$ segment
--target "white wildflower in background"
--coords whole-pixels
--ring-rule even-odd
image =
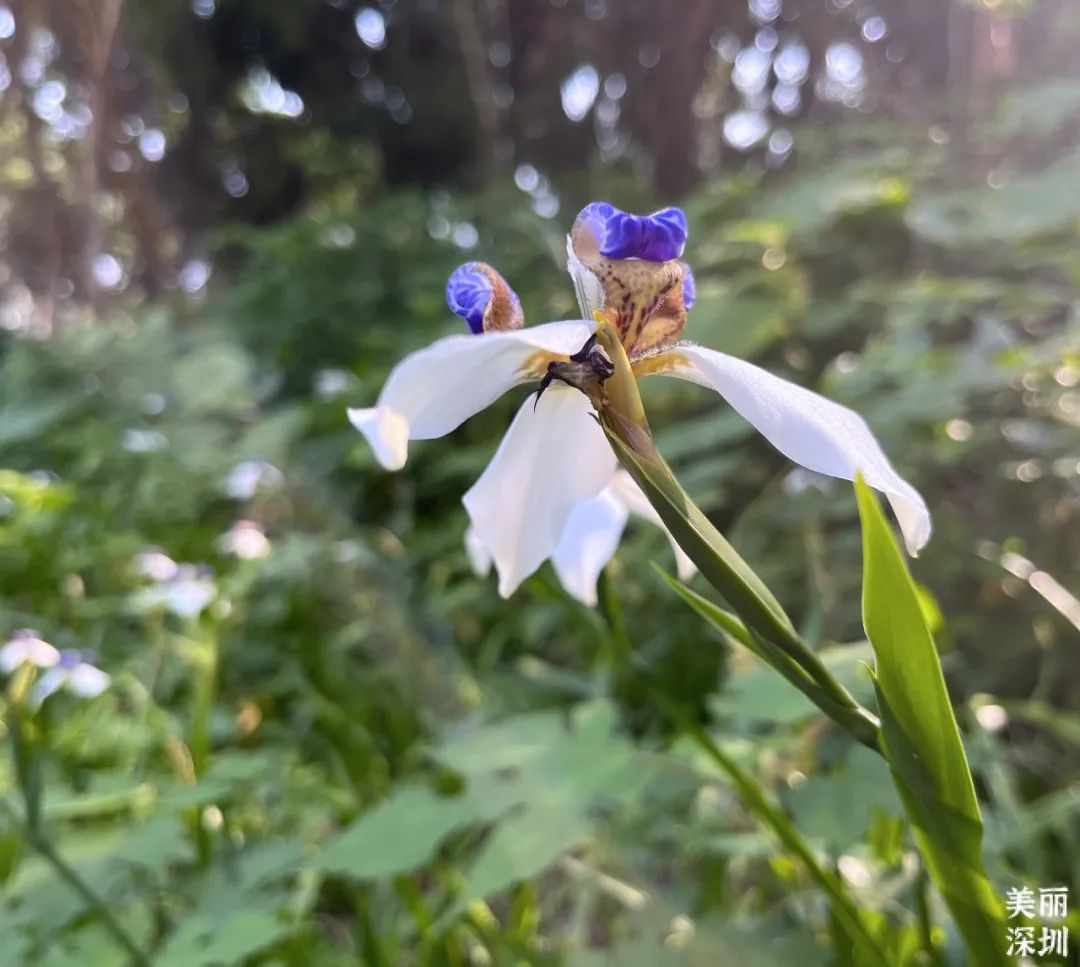
[[[223,552],[244,560],[253,560],[266,557],[270,553],[271,543],[258,523],[248,520],[239,520],[224,534],[218,540],[218,546]]]
[[[349,388],[353,381],[352,373],[341,369],[332,368],[320,370],[316,373],[314,381],[314,391],[317,398],[324,401],[333,399],[341,395]]]
[[[210,576],[212,572],[208,567],[181,563],[171,576],[135,593],[132,600],[135,609],[142,612],[164,610],[181,617],[190,618],[200,615],[217,597],[217,588]]]
[[[168,440],[162,433],[154,429],[138,428],[129,428],[124,431],[121,443],[123,449],[128,452],[135,453],[146,453],[155,452],[168,446]]]
[[[139,574],[158,582],[166,581],[176,576],[179,566],[173,559],[159,549],[151,547],[137,554],[134,559],[134,565]]]
[[[0,649],[0,671],[9,675],[23,664],[28,663],[40,668],[49,668],[56,665],[61,660],[60,652],[52,645],[40,638],[36,631],[29,629],[21,629],[14,632],[11,637]]]
[[[31,706],[37,707],[49,696],[62,689],[84,698],[92,698],[102,693],[110,684],[110,677],[92,663],[92,654],[76,650],[59,650],[41,638],[35,630],[21,629],[14,632],[9,640],[0,647],[0,671],[8,675],[27,663],[45,672],[33,683],[28,700]]]
[[[251,499],[258,491],[275,489],[281,485],[284,479],[281,471],[269,462],[262,460],[245,460],[233,467],[222,483],[222,489],[231,498],[242,501]]]
[[[29,700],[31,705],[38,706],[47,698],[59,690],[65,690],[81,698],[93,698],[104,692],[110,684],[110,676],[92,663],[94,657],[91,653],[74,650],[64,650],[59,653],[58,661],[43,674],[34,684],[31,690]]]

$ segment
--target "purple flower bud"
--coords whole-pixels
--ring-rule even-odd
[[[446,297],[449,308],[456,314],[465,319],[474,334],[482,334],[486,329],[520,329],[522,322],[522,311],[518,297],[498,272],[484,263],[472,262],[458,267],[449,277],[446,288]]]
[[[606,202],[593,202],[581,211],[575,223],[586,226],[596,239],[601,257],[615,260],[636,259],[653,262],[664,262],[679,258],[683,253],[688,235],[686,216],[681,209],[669,207],[648,215],[636,215],[625,212]]]

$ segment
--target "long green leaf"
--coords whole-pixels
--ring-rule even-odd
[[[1006,933],[1000,907],[985,870],[982,853],[983,826],[974,787],[932,636],[927,626],[908,569],[873,492],[860,478],[855,485],[862,524],[864,551],[863,622],[876,657],[875,684],[881,718],[883,748],[929,874],[948,905],[972,956],[972,964],[991,965],[1008,963]]]

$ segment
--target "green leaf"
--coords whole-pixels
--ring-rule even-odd
[[[999,904],[987,876],[982,855],[983,825],[971,775],[937,655],[911,576],[872,490],[860,479],[855,484],[863,531],[864,553],[863,620],[876,657],[875,684],[882,724],[882,743],[896,785],[930,875],[946,901],[971,952],[973,962],[982,965],[1005,964],[1005,931]]]
[[[284,922],[272,914],[262,911],[249,910],[236,912],[226,919],[207,915],[195,915],[183,921],[154,962],[159,967],[226,967],[243,961],[252,954],[276,942],[296,929],[295,925]]]
[[[820,709],[802,693],[791,688],[768,667],[759,663],[743,670],[732,671],[722,690],[711,704],[715,717],[741,731],[803,723],[822,714]],[[859,644],[825,646],[818,652],[826,668],[860,701],[872,701],[874,687],[867,667],[873,653],[869,643]]]
[[[315,861],[316,871],[361,879],[378,879],[410,872],[430,862],[449,834],[467,827],[496,823],[472,868],[462,892],[462,902],[490,894],[541,872],[567,850],[590,837],[592,810],[601,803],[625,801],[639,794],[652,774],[633,745],[616,733],[616,709],[604,700],[577,705],[568,721],[562,713],[546,711],[512,717],[464,732],[432,751],[435,758],[465,778],[465,789],[459,796],[442,796],[417,784],[397,789],[386,802],[361,815],[346,832],[328,842]]]
[[[360,816],[344,833],[328,842],[316,860],[315,867],[319,872],[341,875],[356,879],[382,878],[409,872],[423,865],[433,857],[441,842],[455,830],[493,817],[509,805],[505,800],[494,804],[488,814],[469,796],[444,797],[422,786],[406,786],[395,791],[387,801]]]
[[[35,401],[24,400],[19,403],[3,407],[0,411],[0,447],[8,447],[44,433],[75,409],[83,397],[80,393],[70,393]]]
[[[550,711],[520,715],[482,728],[445,745],[435,753],[441,762],[468,777],[468,795],[477,803],[512,803],[515,811],[499,820],[468,874],[462,898],[486,897],[514,883],[533,877],[551,865],[566,851],[592,838],[592,812],[601,804],[624,805],[636,799],[654,773],[635,747],[616,731],[617,713],[611,702],[599,700],[576,705],[569,717]]]
[[[786,801],[801,832],[809,838],[823,840],[834,853],[845,851],[866,837],[876,817],[899,815],[901,810],[895,791],[889,781],[886,762],[861,746],[853,746],[843,766],[830,774],[813,776],[786,796]]]

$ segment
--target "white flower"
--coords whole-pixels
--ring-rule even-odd
[[[930,517],[922,497],[896,473],[865,422],[854,412],[742,360],[679,340],[694,293],[693,276],[680,259],[687,236],[685,215],[670,207],[647,217],[630,215],[603,203],[593,203],[580,212],[568,240],[568,265],[584,319],[524,328],[520,301],[495,269],[481,263],[466,263],[451,276],[446,292],[451,309],[466,319],[474,335],[449,336],[405,357],[391,373],[374,408],[349,410],[349,418],[368,440],[382,466],[395,471],[405,464],[409,441],[442,437],[514,386],[578,371],[593,360],[588,344],[599,317],[617,333],[637,378],[654,374],[674,376],[716,391],[786,456],[810,471],[850,480],[858,473],[890,499],[910,553],[915,554],[930,538]],[[490,560],[498,572],[500,593],[506,596],[550,557],[570,591],[583,600],[595,598],[595,576],[613,551],[625,520],[612,501],[612,484],[626,501],[626,484],[618,484],[616,459],[594,416],[590,397],[568,385],[553,385],[545,393],[527,397],[488,467],[463,499],[471,521],[469,543],[474,561]]]
[[[151,547],[135,555],[134,562],[135,567],[139,574],[158,582],[166,581],[174,577],[178,571],[178,565],[174,560],[159,549]]]
[[[635,515],[656,525],[665,531],[675,553],[677,570],[680,579],[687,580],[696,572],[696,567],[667,531],[655,510],[626,470],[618,469],[610,482],[597,496],[580,502],[573,507],[551,559],[558,578],[567,592],[589,607],[597,604],[597,585],[600,574],[614,555],[630,514]],[[491,555],[474,528],[470,526],[465,535],[466,550],[474,572],[481,577],[489,572],[493,561]]]
[[[21,629],[14,632],[12,636],[0,649],[0,672],[10,674],[23,664],[28,663],[40,668],[50,668],[60,662],[61,654],[54,646],[41,639],[36,632],[30,629]]]
[[[235,523],[231,529],[219,538],[218,545],[223,552],[231,554],[243,560],[252,560],[265,557],[270,553],[271,544],[262,527],[258,524],[249,520],[240,520]]]
[[[347,390],[354,379],[350,372],[340,369],[330,368],[320,370],[315,374],[314,385],[315,395],[321,400],[330,400],[339,396]]]
[[[110,676],[88,661],[84,653],[74,650],[65,650],[59,653],[58,661],[51,667],[36,681],[31,689],[29,699],[30,705],[38,706],[47,698],[59,690],[64,689],[79,697],[86,698],[96,697],[106,690],[110,683]]]
[[[136,428],[129,428],[124,431],[122,439],[122,446],[124,450],[134,453],[148,453],[157,451],[168,446],[168,440],[162,433],[154,429]]]
[[[234,466],[222,483],[222,488],[229,497],[238,500],[249,500],[261,489],[272,489],[281,485],[283,478],[281,471],[267,461],[259,460],[246,460]]]
[[[187,618],[197,616],[215,600],[217,593],[216,585],[206,575],[208,569],[187,564],[177,566],[175,572],[168,578],[135,593],[131,600],[138,611],[166,610],[178,616]]]

